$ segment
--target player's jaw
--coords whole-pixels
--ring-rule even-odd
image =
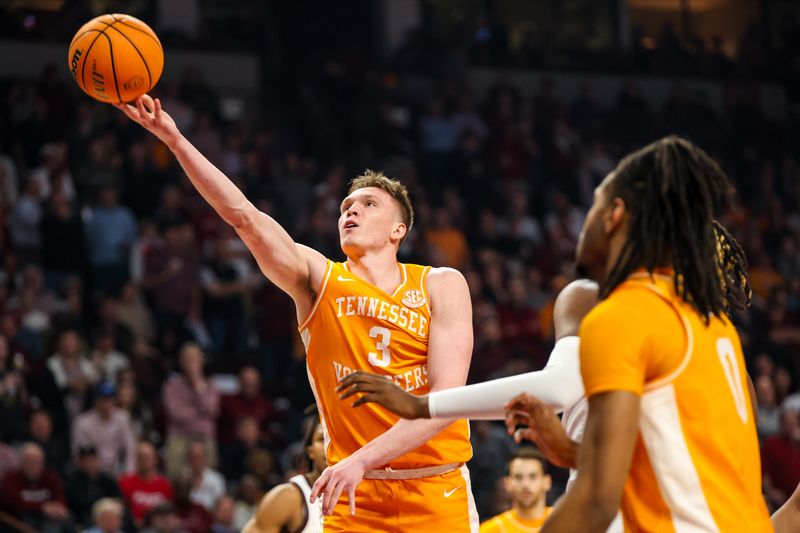
[[[596,189],[594,195],[594,201],[586,216],[579,238],[576,250],[576,269],[579,276],[600,282],[605,278],[610,255],[612,251],[611,240],[618,226],[617,216],[612,216],[611,211],[614,207],[609,185],[614,175],[612,171]]]

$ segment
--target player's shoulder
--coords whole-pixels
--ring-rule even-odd
[[[466,285],[466,278],[459,270],[449,267],[422,267],[425,268],[429,268],[427,275],[427,282],[429,287],[444,285]]]
[[[461,300],[465,299],[469,300],[469,292],[466,279],[462,273],[454,268],[446,267],[431,267],[428,272],[425,282],[426,289],[433,301],[440,301],[444,299],[452,300],[460,305]]]
[[[663,298],[643,284],[633,284],[625,283],[615,288],[606,298],[599,301],[585,317],[581,324],[580,330],[582,338],[588,331],[605,331],[611,326],[622,323],[626,324],[628,329],[646,329],[649,322],[648,318],[658,307],[667,305]]]
[[[493,517],[480,524],[479,533],[500,533],[504,530],[501,526],[503,514]]]
[[[297,508],[304,501],[304,497],[301,488],[296,484],[292,482],[285,482],[274,487],[268,492],[264,496],[259,504],[259,513],[272,513],[281,510]]]

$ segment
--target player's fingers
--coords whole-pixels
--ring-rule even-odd
[[[136,108],[126,103],[120,104],[114,104],[114,106],[125,114],[129,118],[134,121],[139,122],[138,111]]]
[[[348,490],[348,500],[350,512],[351,516],[354,516],[356,511],[355,490],[352,486]]]
[[[332,495],[327,504],[325,514],[329,516],[333,514],[335,508],[341,496],[343,489],[342,484],[338,484],[334,490]],[[326,496],[327,498],[327,491]]]
[[[144,106],[143,98],[141,97],[136,100],[136,107],[140,118],[140,122],[144,125],[148,121],[149,117],[149,113],[147,111]]]
[[[157,97],[154,101],[154,113],[156,121],[161,121],[162,117],[162,109],[160,101]]]
[[[324,492],[328,477],[328,469],[326,468],[314,484],[310,495],[310,499],[311,503],[314,503],[320,494]]]
[[[505,406],[506,410],[512,410],[519,409],[528,404],[529,395],[522,393],[513,398],[508,402],[507,402]]]
[[[373,394],[365,394],[362,396],[352,404],[352,407],[358,407],[362,405],[367,403],[371,403],[375,401],[375,395]]]
[[[143,100],[146,107],[151,113],[154,113],[155,109],[154,101],[153,101],[152,97],[148,94],[143,94],[141,97],[142,101]]]

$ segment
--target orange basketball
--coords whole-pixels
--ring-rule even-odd
[[[159,79],[164,65],[163,49],[157,36],[147,24],[133,17],[123,14],[107,14],[96,17],[80,28],[72,40],[68,54],[68,66],[73,77],[82,90],[92,97],[102,102],[113,103],[130,102],[153,88]]]

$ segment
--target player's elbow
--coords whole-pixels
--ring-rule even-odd
[[[233,205],[220,210],[220,216],[240,234],[251,232],[256,226],[259,212],[250,201],[244,200],[241,205]]]

